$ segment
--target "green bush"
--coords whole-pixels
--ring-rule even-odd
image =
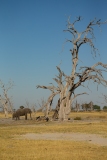
[[[25,106],[20,106],[20,109],[23,109],[24,107]]]
[[[96,105],[93,105],[93,109],[96,110],[100,110],[100,106]]]
[[[74,120],[81,120],[81,117],[75,117]]]
[[[104,105],[103,110],[107,110],[107,106],[105,106]]]

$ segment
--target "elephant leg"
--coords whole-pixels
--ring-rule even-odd
[[[27,112],[25,115],[25,120],[27,120]]]

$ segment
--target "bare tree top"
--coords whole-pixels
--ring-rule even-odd
[[[95,39],[94,30],[94,26],[102,27],[101,26],[101,25],[107,23],[107,20],[103,22],[101,22],[101,19],[94,18],[94,19],[89,22],[85,29],[86,30],[81,31],[83,32],[78,32],[75,26],[76,23],[81,21],[82,19],[82,18],[80,15],[72,24],[70,21],[70,16],[68,19],[67,25],[67,29],[63,31],[68,32],[71,34],[72,34],[72,38],[71,39],[67,39],[66,42],[70,42],[74,45],[73,50],[71,48],[70,51],[71,52],[73,56],[77,56],[80,46],[86,43],[88,43],[92,49],[94,56],[96,56],[96,51],[98,51],[98,49],[94,46],[93,39]]]

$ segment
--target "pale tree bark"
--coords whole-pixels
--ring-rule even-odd
[[[58,101],[53,115],[52,116],[53,121],[54,120],[58,119],[59,115],[58,113],[60,108],[60,99],[58,99]]]
[[[42,86],[38,85],[37,88],[49,89],[51,92],[51,94],[46,102],[43,104],[42,108],[45,108],[45,116],[48,117],[49,113],[49,111],[51,107],[53,100],[54,96],[55,96],[60,93],[59,89],[57,89],[54,85],[52,86]],[[55,89],[56,91],[57,92],[54,91]]]
[[[92,112],[93,108],[93,102],[91,100],[90,105],[90,109]]]
[[[75,25],[76,23],[81,21],[81,17],[79,17],[72,23],[71,24],[70,19],[68,19],[67,29],[63,31],[68,32],[72,35],[72,38],[71,39],[67,39],[66,42],[70,42],[72,44],[73,48],[71,49],[70,50],[72,58],[72,64],[71,73],[69,76],[64,73],[60,68],[61,67],[57,67],[57,69],[59,73],[54,79],[57,84],[57,87],[54,86],[54,85],[46,87],[47,86],[42,86],[38,85],[37,88],[42,88],[51,90],[54,94],[56,92],[52,99],[53,101],[54,96],[57,94],[59,94],[60,100],[59,119],[60,120],[67,120],[68,118],[68,116],[71,110],[71,105],[73,101],[77,96],[81,95],[81,92],[80,94],[75,95],[74,93],[77,88],[82,85],[85,81],[89,81],[92,80],[98,84],[107,85],[107,82],[103,77],[102,73],[104,70],[98,69],[99,66],[105,68],[105,72],[106,70],[107,72],[107,64],[103,64],[102,62],[99,62],[94,65],[91,67],[81,67],[80,70],[81,71],[83,72],[77,73],[77,68],[79,57],[79,51],[80,47],[87,43],[91,48],[93,52],[93,54],[95,57],[97,52],[97,48],[95,48],[93,41],[93,39],[95,39],[93,27],[95,26],[99,26],[99,27],[103,24],[107,23],[107,21],[103,22],[100,21],[102,20],[98,20],[95,18],[94,20],[90,21],[85,30],[81,32],[78,32],[75,27]],[[82,93],[82,94],[86,94],[84,93]]]
[[[12,90],[13,84],[13,82],[11,81],[9,81],[7,87],[0,79],[0,86],[2,90],[3,93],[2,96],[0,94],[0,102],[3,108],[5,115],[6,118],[8,118],[8,111],[14,112],[13,111],[13,105],[10,98],[8,96],[8,92],[11,88]]]
[[[6,118],[8,118],[8,103],[5,99],[0,96],[0,101],[2,105],[4,113]]]

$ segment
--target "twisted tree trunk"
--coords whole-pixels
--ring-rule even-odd
[[[60,68],[61,67],[57,67],[58,72],[59,72],[58,76],[55,77],[57,78],[53,78],[57,84],[57,87],[53,86],[55,85],[49,86],[42,86],[38,85],[37,88],[42,88],[51,90],[54,94],[52,95],[51,100],[53,100],[54,96],[58,94],[59,94],[60,99],[59,118],[60,121],[67,120],[71,110],[71,106],[74,99],[78,96],[87,93],[82,93],[75,95],[74,93],[77,88],[82,85],[83,82],[87,81],[92,80],[98,84],[102,83],[100,84],[107,86],[107,80],[104,79],[101,72],[105,70],[97,69],[98,66],[105,68],[107,72],[107,64],[104,64],[100,62],[97,63],[91,67],[81,67],[80,70],[82,69],[82,72],[78,73],[77,72],[78,59],[79,54],[79,50],[81,46],[87,43],[91,48],[93,52],[93,53],[96,57],[96,52],[97,50],[94,45],[93,40],[95,38],[93,30],[93,26],[104,24],[107,23],[107,21],[103,22],[100,21],[102,20],[93,19],[95,20],[90,21],[86,28],[83,32],[78,32],[75,28],[75,23],[81,21],[81,17],[79,16],[72,24],[68,18],[68,21],[67,30],[63,30],[68,32],[72,35],[72,39],[67,39],[66,42],[70,42],[73,46],[72,50],[71,48],[70,50],[72,58],[72,66],[71,73],[69,76],[64,73]],[[50,99],[50,97],[48,100],[49,103]],[[91,39],[90,37],[91,35]]]

